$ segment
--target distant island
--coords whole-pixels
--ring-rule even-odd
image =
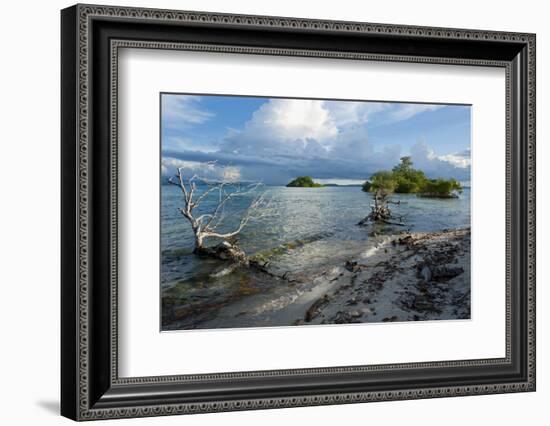
[[[390,171],[380,171],[371,176],[370,180],[366,181],[362,186],[363,192],[373,192],[378,190],[382,190],[387,193],[402,193],[406,194],[413,193],[420,197],[447,198],[457,198],[463,189],[460,183],[455,178],[445,179],[442,178],[432,179],[427,178],[424,172],[412,167],[413,164],[410,157],[406,156],[401,158],[401,162]]]
[[[315,188],[324,187],[324,185],[313,181],[312,177],[308,176],[300,176],[290,182],[285,186],[288,187],[298,187]]]

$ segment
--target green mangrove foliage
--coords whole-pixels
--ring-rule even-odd
[[[462,193],[462,187],[459,182],[452,178],[450,179],[433,179],[429,180],[423,185],[421,193],[417,194],[420,196],[431,197],[448,197],[452,196],[455,192]]]
[[[323,187],[324,185],[317,183],[313,181],[312,177],[308,176],[300,176],[293,180],[285,186],[290,187],[312,187],[316,188],[319,187]]]
[[[365,181],[362,185],[362,191],[365,192],[370,192],[371,186],[371,182],[369,181]]]
[[[386,194],[393,193],[413,193],[423,197],[451,198],[456,197],[456,193],[462,193],[462,187],[458,181],[454,178],[446,179],[431,179],[427,178],[424,172],[413,168],[413,164],[410,157],[406,156],[401,158],[401,162],[389,171],[380,171],[371,176],[370,180],[365,182],[362,187],[363,192],[374,192],[381,191]]]

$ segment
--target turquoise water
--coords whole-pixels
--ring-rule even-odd
[[[249,222],[238,237],[237,243],[248,255],[271,250],[285,244],[285,250],[277,252],[271,261],[275,270],[295,272],[308,269],[312,270],[345,255],[348,250],[352,251],[357,247],[368,247],[373,227],[360,227],[356,224],[370,212],[371,195],[363,192],[360,187],[291,188],[282,187],[264,187],[270,200],[270,214],[257,221]],[[193,256],[193,235],[189,223],[176,209],[183,206],[183,198],[180,189],[175,186],[164,185],[161,189],[161,288],[163,299],[163,328],[172,328],[169,310],[176,307],[203,306],[205,310],[212,310],[237,298],[266,291],[276,284],[274,280],[249,271],[239,271],[219,277],[212,277],[212,273],[227,267],[223,262]],[[391,205],[392,212],[404,217],[405,227],[379,227],[375,229],[379,233],[409,230],[416,232],[458,228],[470,226],[470,191],[467,187],[458,199],[440,199],[422,198],[409,194],[396,194],[392,196],[392,201],[399,201],[400,205]],[[247,198],[238,198],[236,202],[226,208],[226,230],[233,230],[252,199],[252,195]],[[217,196],[211,195],[196,210],[196,215],[211,211],[216,204]],[[189,327],[194,325],[193,314],[190,318]]]

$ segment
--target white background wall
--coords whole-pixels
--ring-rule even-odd
[[[59,392],[59,122],[59,9],[69,6],[71,2],[56,0],[46,2],[13,0],[2,4],[0,86],[0,260],[0,399],[2,424],[69,424],[68,420],[58,416]],[[538,389],[536,393],[381,403],[173,417],[111,421],[101,424],[173,424],[202,425],[311,424],[320,425],[349,424],[468,425],[483,423],[506,425],[526,423],[537,425],[548,424],[550,395],[550,359],[548,347],[550,340],[550,318],[547,307],[550,302],[548,261],[550,253],[546,240],[550,237],[548,222],[543,219],[550,217],[550,203],[543,199],[550,183],[550,169],[544,162],[550,158],[550,149],[547,143],[550,127],[545,117],[549,117],[550,35],[544,1],[537,0],[509,1],[472,1],[448,2],[421,0],[411,1],[405,0],[361,2],[356,0],[320,1],[275,0],[265,1],[241,0],[212,0],[106,1],[102,4],[121,4],[135,6],[318,18],[421,25],[533,32],[537,33],[538,181]]]

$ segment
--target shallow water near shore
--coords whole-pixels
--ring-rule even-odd
[[[277,278],[249,269],[239,268],[229,273],[220,273],[228,266],[225,262],[192,255],[193,237],[189,224],[177,211],[184,201],[178,187],[164,185],[161,192],[161,266],[162,330],[198,328],[276,326],[293,325],[300,311],[327,290],[327,281],[314,279],[322,270],[329,274],[338,274],[348,259],[366,259],[376,254],[385,237],[402,231],[427,232],[470,227],[470,191],[467,187],[458,199],[440,199],[422,198],[409,194],[396,194],[391,198],[400,205],[391,205],[392,212],[404,217],[405,226],[358,227],[357,223],[368,214],[372,198],[358,187],[293,188],[279,187],[266,187],[273,213],[255,222],[250,222],[239,235],[236,243],[250,256],[257,256],[270,262],[270,270],[280,276],[288,274],[291,280]],[[233,228],[251,200],[243,198],[226,210],[227,229]],[[217,200],[213,197],[201,205],[199,212],[208,212]]]

